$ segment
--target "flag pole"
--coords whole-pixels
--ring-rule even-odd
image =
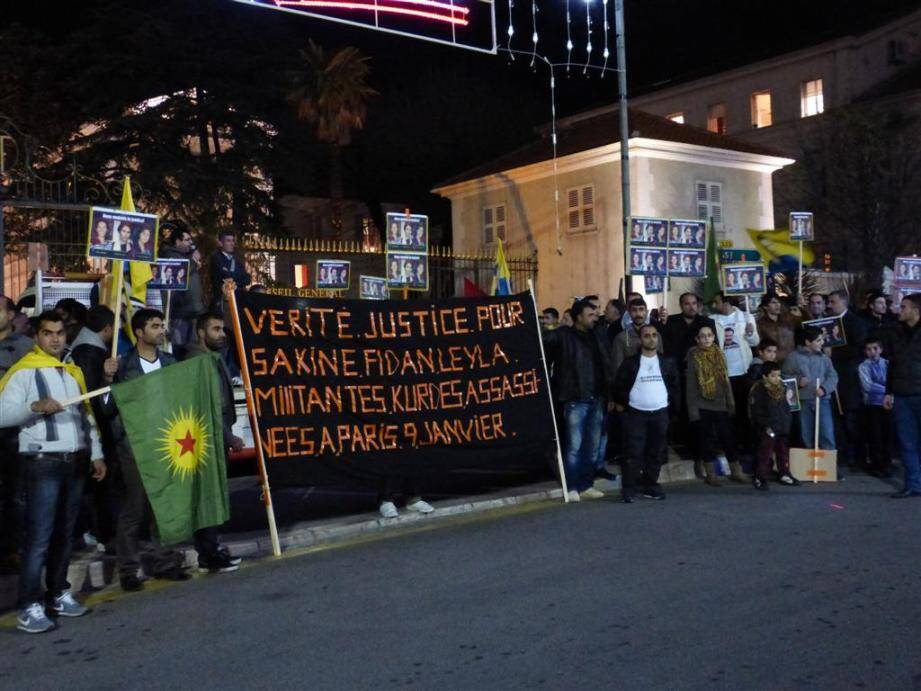
[[[231,284],[225,287],[225,299],[229,299],[235,339],[248,410],[250,417],[254,437],[261,483],[272,545],[273,555],[277,557],[281,557],[281,551],[270,488],[265,461],[258,418],[256,414],[245,349],[242,338],[242,334],[235,295],[235,285]]]
[[[59,402],[62,407],[67,407],[74,404],[106,394],[111,392],[111,386],[106,386]]]
[[[798,244],[799,246],[799,260],[798,283],[798,290],[797,297],[799,298],[802,294],[803,272],[803,242],[801,239]]]
[[[118,260],[113,260],[113,268],[117,265],[118,269],[116,273],[116,297],[114,315],[114,324],[111,354],[112,359],[117,357],[118,344],[121,327],[121,315],[122,297],[124,277],[124,265],[122,261]]]
[[[550,378],[542,338],[538,332],[538,340],[540,347],[542,364],[545,375],[545,380],[547,384],[548,398],[550,405],[551,418],[553,425],[557,454],[557,458],[564,503],[569,503],[568,488],[563,461],[558,427],[555,412],[553,405],[552,393],[550,390]],[[529,277],[528,285],[534,311],[535,318],[539,331],[540,327],[539,315],[533,284],[533,280]]]

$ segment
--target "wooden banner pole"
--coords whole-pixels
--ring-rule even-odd
[[[565,475],[565,469],[562,454],[559,431],[554,408],[552,393],[550,389],[550,378],[542,339],[540,333],[538,333],[538,339],[540,347],[541,357],[547,388],[556,446],[558,466],[563,494],[564,503],[569,503],[569,498],[568,487]],[[533,284],[533,280],[529,277],[528,285],[534,311],[535,318],[539,331],[540,325],[538,307],[536,301]]]
[[[818,466],[819,444],[819,434],[821,414],[820,408],[821,406],[821,401],[818,395],[821,380],[817,378],[816,381],[815,402],[816,406],[815,411],[814,437],[813,470],[813,483],[818,483]]]
[[[798,290],[797,294],[798,300],[802,295],[803,273],[803,242],[801,239],[798,244],[799,246],[799,260],[798,283]]]
[[[121,327],[121,316],[122,298],[124,278],[124,263],[121,261],[113,260],[113,267],[118,266],[115,285],[116,293],[116,297],[114,313],[114,325],[111,352],[111,358],[117,357],[118,351],[118,345]]]
[[[111,390],[111,386],[107,386],[86,393],[79,396],[73,397],[59,402],[64,408],[74,404],[109,393]]]
[[[225,299],[230,300],[230,310],[244,388],[255,443],[258,464],[272,547],[273,555],[277,557],[281,557],[281,551],[266,465],[259,426],[259,421],[256,414],[245,349],[243,342],[237,305],[235,295],[235,287],[231,284],[225,288]]]

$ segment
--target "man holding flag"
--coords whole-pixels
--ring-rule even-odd
[[[28,633],[40,633],[55,628],[46,612],[63,617],[79,617],[89,611],[72,596],[67,578],[74,530],[88,468],[97,482],[105,477],[106,470],[97,428],[88,402],[66,406],[60,403],[87,393],[82,371],[74,364],[60,361],[66,345],[65,325],[60,315],[48,310],[38,317],[36,347],[10,368],[0,381],[0,427],[19,427],[19,449],[26,467],[26,537],[19,583],[19,612],[17,628]],[[110,359],[105,366],[106,373],[114,371],[115,361]],[[45,573],[46,591],[42,589],[42,569]]]

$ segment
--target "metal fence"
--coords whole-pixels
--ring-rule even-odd
[[[356,242],[258,236],[248,236],[243,239],[244,257],[255,281],[262,283],[276,293],[316,296],[330,294],[326,291],[317,290],[315,284],[316,261],[321,259],[349,261],[351,265],[351,283],[348,291],[336,291],[343,297],[359,297],[359,276],[386,277],[386,254],[379,249],[367,248]],[[411,295],[438,298],[464,295],[465,279],[487,293],[490,291],[495,269],[495,255],[486,251],[475,253],[455,253],[452,248],[435,246],[429,249],[429,291],[412,291]],[[514,291],[527,290],[528,279],[537,280],[537,259],[532,257],[506,257]]]

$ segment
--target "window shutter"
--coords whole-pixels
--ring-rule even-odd
[[[593,205],[593,186],[589,186],[582,189],[582,205]]]
[[[697,195],[697,199],[698,203],[705,203],[709,201],[708,196],[707,183],[698,182],[696,185]]]
[[[580,226],[579,220],[580,215],[578,210],[570,211],[568,215],[569,221],[568,226],[570,230],[577,230]]]
[[[577,189],[573,189],[568,191],[568,208],[572,209],[574,208],[578,208],[579,204],[579,193]]]
[[[506,209],[505,205],[498,205],[495,210],[495,217],[496,221],[495,226],[495,235],[500,239],[504,241],[506,240]]]
[[[714,183],[710,183],[710,197],[709,201],[712,203],[719,204],[721,203],[721,185]]]
[[[493,210],[490,206],[483,209],[483,240],[486,245],[493,243]]]
[[[490,206],[484,209],[484,225],[491,225],[493,221],[493,210]]]

